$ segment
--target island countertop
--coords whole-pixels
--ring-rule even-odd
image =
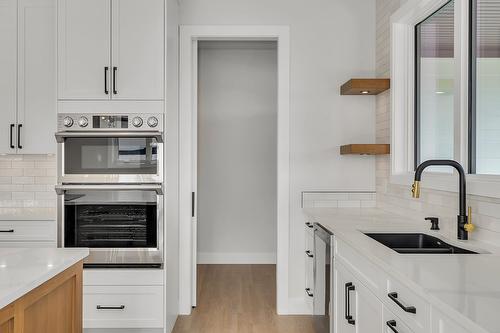
[[[85,248],[64,249],[56,248],[0,248],[0,309],[1,309],[57,275],[88,256],[89,250]]]

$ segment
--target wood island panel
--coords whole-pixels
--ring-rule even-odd
[[[82,282],[83,262],[82,260],[15,301],[6,307],[0,310],[0,333],[82,333]]]

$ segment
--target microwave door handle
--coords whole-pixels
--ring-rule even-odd
[[[139,184],[137,185],[56,185],[55,188],[57,195],[63,195],[66,191],[71,190],[91,190],[100,191],[98,190],[106,191],[121,190],[125,191],[142,190],[154,190],[159,196],[164,194],[162,185],[158,184]]]
[[[55,133],[56,141],[63,144],[66,138],[100,138],[104,137],[123,138],[155,138],[158,143],[163,143],[163,133],[159,131],[149,131],[151,132],[143,131],[101,131],[89,132],[91,131],[73,132],[64,131]]]

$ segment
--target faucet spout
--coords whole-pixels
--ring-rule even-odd
[[[458,235],[458,239],[463,240],[468,240],[468,233],[465,226],[468,224],[468,219],[466,211],[466,183],[465,172],[462,166],[457,162],[453,160],[429,160],[422,163],[416,168],[415,172],[414,183],[412,188],[413,198],[419,198],[420,194],[420,183],[422,176],[423,172],[427,167],[432,166],[450,166],[456,169],[458,173],[459,177],[459,214],[457,217],[457,222],[458,226],[457,231]]]

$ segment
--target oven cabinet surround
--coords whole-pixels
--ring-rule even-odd
[[[0,220],[0,248],[24,248],[28,247],[49,248],[56,248],[56,239],[57,231],[56,222],[53,218],[52,220]]]
[[[127,328],[142,329],[162,329],[164,325],[164,270],[160,269],[85,269],[83,277],[84,282],[83,293],[83,328],[88,329],[93,329],[97,332],[105,332],[105,329],[123,329]]]
[[[468,331],[454,320],[435,308],[425,299],[417,295],[411,290],[384,272],[365,258],[351,246],[341,240],[337,239],[335,241],[333,273],[335,284],[332,290],[334,317],[335,333],[352,333],[377,332],[391,333],[395,332],[404,333],[476,333],[480,331]],[[397,292],[399,301],[406,307],[412,306],[416,308],[416,313],[407,312],[389,298],[387,294]],[[347,315],[352,316],[353,323],[349,323]],[[392,330],[388,325],[392,325],[396,330]],[[348,286],[352,286],[349,291]]]
[[[165,73],[165,0],[58,0],[58,101],[84,100],[91,101],[132,101],[164,101]],[[65,108],[66,103],[60,103],[60,112],[70,112],[72,107],[80,110],[86,107],[97,106],[106,104],[75,104],[68,103],[71,107]],[[124,104],[120,104],[122,112]],[[164,112],[160,109],[155,112]]]
[[[56,146],[53,135],[55,131],[56,107],[56,0],[0,0],[0,44],[2,48],[0,55],[0,154],[52,154],[56,152]]]

